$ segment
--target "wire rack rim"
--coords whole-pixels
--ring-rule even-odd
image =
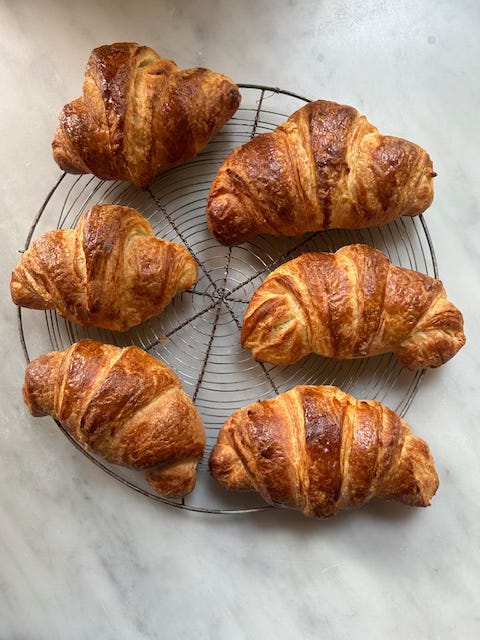
[[[162,496],[153,494],[134,484],[111,469],[104,465],[80,445],[63,426],[59,421],[54,420],[61,431],[77,449],[99,468],[106,472],[109,476],[138,493],[151,500],[157,501],[174,508],[178,508],[200,513],[207,513],[217,515],[237,515],[249,513],[259,513],[273,509],[272,505],[267,504],[255,507],[236,509],[225,509],[207,508],[181,502],[174,502]],[[247,83],[238,83],[239,88],[258,90],[261,94],[256,107],[257,118],[262,109],[262,100],[270,98],[264,93],[281,94],[295,98],[307,103],[313,100],[291,91],[272,86]],[[49,191],[33,220],[26,239],[23,251],[27,250],[30,245],[33,235],[44,212],[53,195],[67,175],[64,171]],[[435,277],[439,278],[438,265],[431,237],[423,215],[418,215],[430,252]],[[28,365],[30,358],[24,332],[22,318],[22,309],[17,307],[17,318],[20,342]],[[426,371],[421,371],[412,384],[417,389]],[[408,400],[407,404],[403,408],[402,415],[406,412],[414,398],[415,391]],[[85,176],[79,175],[74,185]],[[234,289],[229,293],[235,293]]]

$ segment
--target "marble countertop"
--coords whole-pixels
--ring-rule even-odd
[[[2,365],[0,428],[0,640],[200,638],[375,638],[472,639],[480,637],[480,470],[478,459],[480,286],[479,220],[480,6],[476,0],[386,3],[380,0],[286,1],[160,1],[8,2],[0,1],[2,180],[0,184],[2,289],[0,358]],[[94,45],[130,39],[150,45],[182,66],[206,65],[241,82],[261,83],[358,106],[379,129],[412,139],[430,151],[437,173],[435,202],[425,215],[449,297],[464,311],[468,344],[448,365],[427,373],[406,417],[412,428],[432,445],[441,486],[430,509],[418,510],[375,502],[361,510],[321,522],[277,510],[241,516],[215,516],[181,511],[144,499],[108,477],[71,446],[49,418],[33,420],[23,405],[20,393],[25,364],[18,337],[16,311],[9,299],[8,279],[36,210],[60,173],[50,156],[50,144],[59,108],[78,94],[86,59]]]

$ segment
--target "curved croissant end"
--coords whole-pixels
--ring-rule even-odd
[[[429,448],[423,440],[413,435],[404,420],[378,402],[357,400],[334,387],[299,386],[274,398],[247,406],[234,413],[221,429],[217,443],[211,453],[209,463],[212,476],[228,489],[256,489],[268,503],[300,510],[305,515],[313,517],[331,517],[339,510],[360,506],[374,497],[396,500],[411,506],[428,506],[438,487],[438,478]]]
[[[62,361],[57,352],[50,352],[34,359],[27,367],[22,393],[24,401],[32,416],[37,417],[42,417],[48,415],[53,415],[55,410],[55,392],[60,366]]]
[[[23,391],[24,402],[34,416],[52,415],[84,447],[100,455],[109,462],[145,471],[147,479],[156,491],[171,498],[184,496],[194,489],[196,464],[203,456],[205,434],[201,418],[192,401],[184,391],[178,377],[165,365],[137,347],[128,347],[123,349],[91,340],[81,340],[65,351],[48,353],[35,359],[27,366]]]
[[[189,494],[194,490],[196,482],[196,476],[197,460],[182,460],[168,465],[164,465],[146,473],[147,480],[154,490],[161,495],[165,495],[171,498],[181,498]]]
[[[222,436],[214,447],[210,456],[209,463],[210,472],[217,481],[228,489],[243,490],[248,490],[255,489],[255,486],[247,472],[240,458],[233,447],[229,444],[226,436],[225,438],[226,429],[220,432]]]
[[[180,70],[173,61],[162,58],[150,48],[133,43],[116,43],[94,49],[88,61],[83,88],[83,96],[66,105],[59,116],[59,124],[52,144],[54,159],[63,170],[72,173],[93,174],[104,179],[129,180],[139,187],[146,187],[158,173],[188,160],[204,148],[210,139],[236,111],[240,103],[240,96],[237,85],[224,75],[202,68]]]
[[[254,294],[245,315],[241,333],[241,342],[243,347],[252,349],[255,360],[269,362],[273,364],[283,364],[296,362],[309,353],[309,321],[302,302],[301,295],[291,282],[279,274],[278,277],[269,277],[265,283],[265,288],[260,287]]]
[[[444,291],[437,298],[428,311],[405,341],[397,348],[396,353],[403,366],[410,369],[437,368],[450,360],[466,344],[466,338],[463,329],[463,317],[460,311],[447,299]]]
[[[217,240],[226,245],[239,244],[258,234],[265,233],[277,236],[297,236],[306,232],[334,228],[360,228],[384,224],[401,215],[417,215],[429,207],[433,199],[433,178],[435,174],[430,157],[420,146],[403,139],[383,135],[352,107],[321,100],[305,105],[272,132],[259,135],[246,144],[233,150],[221,166],[212,184],[207,203],[207,219],[210,230]]]
[[[74,230],[57,230],[46,233],[34,241],[22,257],[11,277],[11,299],[19,306],[36,309],[55,309],[61,316],[85,326],[96,326],[119,331],[124,331],[161,312],[177,293],[190,288],[197,281],[198,275],[196,261],[182,245],[155,237],[151,226],[143,216],[134,209],[113,205],[95,205],[81,217]]]
[[[292,364],[308,353],[341,359],[361,358],[389,352],[397,353],[402,365],[413,370],[440,366],[456,354],[465,343],[462,314],[447,298],[441,282],[418,272],[392,265],[383,253],[365,245],[350,245],[342,248],[335,253],[307,253],[278,267],[255,292],[245,314],[242,332],[242,347],[251,349],[255,359],[278,364]]]

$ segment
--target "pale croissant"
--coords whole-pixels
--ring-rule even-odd
[[[242,345],[252,350],[255,359],[278,364],[291,364],[311,352],[329,357],[341,359],[359,358],[390,352],[396,353],[403,366],[413,370],[440,366],[454,356],[465,343],[462,314],[447,298],[441,281],[415,271],[393,265],[383,253],[365,245],[351,245],[342,248],[335,253],[307,253],[282,265],[271,273],[254,294],[244,317],[242,332]]]
[[[23,390],[24,400],[33,416],[52,415],[85,448],[98,454],[112,463],[146,471],[147,480],[156,491],[163,495],[175,498],[181,497],[192,491],[195,485],[197,462],[202,458],[205,442],[205,434],[201,418],[189,396],[184,392],[180,381],[171,369],[139,348],[131,346],[123,349],[91,340],[81,340],[64,351],[55,351],[36,358],[27,367]]]
[[[300,108],[287,121],[272,132],[259,135],[229,154],[218,172],[208,196],[207,219],[210,230],[219,242],[229,245],[242,243],[258,234],[271,234],[277,236],[298,236],[306,232],[334,228],[361,228],[387,223],[401,215],[414,216],[424,211],[432,202],[434,173],[430,156],[420,147],[404,139],[382,135],[354,108],[332,102],[320,100]]]
[[[150,48],[127,42],[98,47],[92,51],[86,69],[82,96],[63,107],[53,142],[54,159],[62,169],[70,173],[92,174],[105,179],[129,180],[140,187],[146,187],[158,173],[188,160],[204,148],[210,139],[236,111],[241,100],[237,85],[225,76],[201,67],[181,71],[173,61],[162,58]]]
[[[302,511],[306,516],[323,518],[333,516],[339,510],[360,506],[374,497],[394,500],[413,506],[428,506],[438,487],[438,480],[430,450],[425,442],[412,434],[407,424],[394,412],[377,402],[357,400],[335,387],[298,386],[274,398],[249,405],[234,413],[221,429],[209,461],[211,473],[221,484],[230,489],[258,491],[266,502]]]
[[[190,288],[197,280],[197,265],[192,256],[182,245],[155,237],[151,226],[145,218],[134,209],[113,205],[95,205],[81,217],[75,229],[49,231],[36,239],[22,257],[11,278],[11,296],[16,305],[36,309],[55,309],[61,316],[85,326],[95,326],[120,331],[124,331],[161,312],[177,292]]]

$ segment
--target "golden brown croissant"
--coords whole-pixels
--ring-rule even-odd
[[[192,491],[195,485],[196,464],[202,458],[205,442],[205,435],[201,418],[189,396],[183,390],[180,380],[168,367],[137,347],[128,347],[123,349],[91,340],[81,340],[64,351],[51,352],[33,360],[27,367],[23,390],[24,400],[33,416],[52,415],[82,445],[112,463],[146,471],[147,480],[157,492],[170,497],[181,497]]]
[[[20,306],[37,309],[54,309],[62,316],[85,326],[95,326],[120,331],[124,331],[161,312],[177,292],[190,288],[197,280],[197,268],[195,260],[182,245],[156,238],[150,225],[135,209],[114,205],[96,205],[81,216],[75,230],[58,230],[47,232],[38,238],[23,255],[11,278],[11,293],[14,303]]]
[[[240,102],[238,87],[227,77],[207,69],[198,68],[180,70],[173,61],[162,58],[150,48],[133,43],[116,43],[94,49],[88,61],[83,88],[83,96],[64,106],[52,145],[55,160],[63,170],[71,173],[92,174],[105,179],[129,180],[138,186],[146,187],[158,173],[188,160],[204,148],[210,139],[236,111]]]
[[[242,345],[252,350],[254,358],[276,364],[291,364],[311,352],[340,359],[360,358],[388,352],[395,352],[404,366],[412,370],[440,366],[454,356],[465,343],[462,314],[447,298],[441,281],[411,270],[393,265],[383,253],[365,245],[351,245],[342,248],[335,253],[307,253],[282,265],[271,273],[254,294],[244,318],[242,333]]]
[[[430,450],[423,440],[413,435],[405,422],[391,410],[375,401],[359,401],[335,387],[321,386],[299,386],[274,398],[247,406],[234,413],[222,428],[209,460],[211,474],[228,489],[255,490],[269,503],[299,510],[311,517],[331,517],[339,510],[360,506],[374,497],[395,500],[413,506],[428,506],[438,487],[438,480]]]
[[[430,157],[422,148],[404,139],[381,135],[355,108],[321,100],[308,104],[297,111],[283,124],[270,133],[259,135],[246,144],[233,150],[227,157],[213,182],[208,199],[207,219],[210,230],[217,240],[224,244],[239,244],[258,234],[264,233],[280,236],[298,236],[306,232],[334,228],[359,228],[383,224],[401,215],[418,215],[432,203],[434,173]]]

